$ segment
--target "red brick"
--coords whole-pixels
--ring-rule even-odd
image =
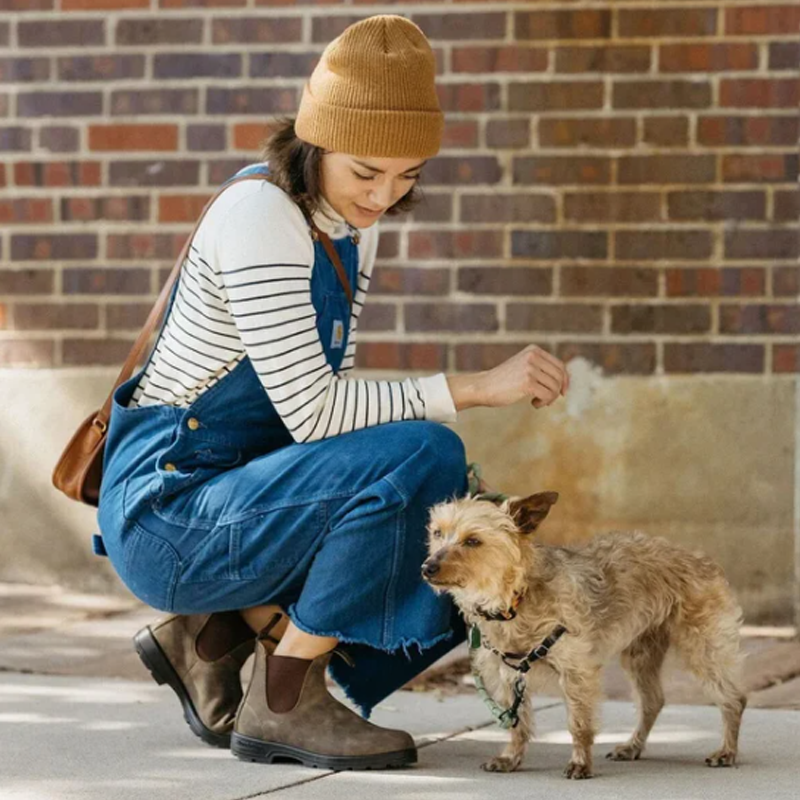
[[[134,343],[135,339],[73,339],[65,338],[62,344],[62,360],[64,365],[79,365],[83,366],[96,365],[122,365],[129,354]]]
[[[699,342],[695,343],[666,343],[664,347],[664,368],[667,373],[697,373],[724,372],[757,374],[764,372],[764,346],[759,344],[717,344]]]
[[[51,294],[54,288],[54,271],[50,269],[22,269],[14,270],[4,267],[0,272],[0,295]]]
[[[772,293],[774,297],[789,296],[800,296],[800,266],[793,266],[789,267],[773,267],[772,272]]]
[[[626,109],[664,108],[668,109],[691,108],[696,109],[710,107],[712,102],[711,82],[707,80],[674,80],[617,81],[612,88],[612,108]]]
[[[16,199],[0,200],[0,223],[5,225],[23,223],[21,224],[53,223],[53,200],[49,198],[20,198]]]
[[[540,194],[520,193],[521,194],[462,195],[460,199],[461,207],[460,218],[462,222],[486,223],[491,222],[554,222],[556,218],[555,201],[553,197]]]
[[[596,10],[592,9],[560,10],[521,12],[514,13],[515,37],[519,41],[532,40],[611,39],[611,11],[607,9]]]
[[[764,191],[676,191],[667,193],[668,214],[670,219],[683,220],[724,220],[743,219],[762,220],[766,218],[766,195]]]
[[[447,122],[443,133],[442,144],[442,148],[474,148],[478,146],[479,134],[479,126],[477,121],[473,120],[458,120]]]
[[[511,295],[515,296],[534,295],[550,295],[552,291],[552,268],[538,268],[502,266],[490,266],[486,267],[459,267],[457,291],[480,295]]]
[[[731,334],[763,334],[794,335],[800,333],[800,304],[763,304],[737,305],[725,304],[720,306],[720,333]]]
[[[503,232],[498,230],[461,231],[437,231],[415,230],[408,233],[409,243],[408,247],[409,257],[413,259],[428,259],[492,257],[502,256],[503,242]]]
[[[436,89],[440,106],[443,112],[458,112],[456,113],[494,111],[501,110],[501,89],[499,83],[449,83],[447,84],[437,84]]]
[[[644,37],[676,37],[711,36],[717,33],[718,25],[718,14],[716,8],[687,8],[682,7],[666,9],[639,9],[621,8],[618,12],[618,35],[623,38]]]
[[[559,259],[563,258],[605,260],[608,256],[608,233],[604,231],[590,231],[577,229],[543,230],[511,230],[511,258]]]
[[[496,47],[484,46],[476,47],[454,47],[452,51],[452,72],[481,73],[514,72],[538,72],[546,70],[548,65],[548,53],[546,49],[537,47],[511,46]]]
[[[774,191],[774,198],[773,219],[777,221],[797,221],[800,217],[800,191],[795,189],[784,191]]]
[[[445,295],[449,294],[450,272],[449,268],[416,268],[406,267],[376,266],[370,284],[370,296],[389,295]]]
[[[621,156],[618,160],[618,183],[623,184],[635,184],[706,183],[714,182],[716,174],[716,157],[712,155],[686,155]]]
[[[646,305],[620,305],[611,307],[611,332],[622,334],[637,333],[676,334],[705,333],[711,329],[711,312],[709,306],[694,304],[681,305],[669,304],[650,304]]]
[[[611,168],[610,158],[571,155],[573,156],[547,156],[517,157],[512,160],[513,183],[526,184],[610,184]]]
[[[97,161],[87,161],[83,162],[16,162],[13,166],[15,186],[59,187],[72,186],[101,186],[101,163]]]
[[[370,302],[365,305],[359,318],[359,331],[394,331],[397,326],[397,306],[393,304],[389,303]]]
[[[556,333],[566,332],[575,333],[601,333],[603,325],[603,306],[578,303],[512,303],[507,304],[506,313],[506,330],[511,331],[549,332]]]
[[[617,258],[623,259],[648,261],[665,259],[678,260],[693,260],[710,258],[713,250],[712,231],[701,229],[676,228],[667,230],[639,231],[631,231],[619,230],[615,232],[616,242],[615,254]]]
[[[97,304],[21,303],[15,303],[14,312],[14,328],[18,330],[97,329],[99,321],[99,313]]]
[[[580,222],[598,221],[611,222],[657,221],[661,219],[661,198],[657,192],[631,192],[610,191],[606,192],[564,192],[564,220]]]
[[[800,102],[800,83],[796,78],[784,79],[775,78],[765,79],[723,79],[720,83],[720,107],[749,108],[796,108]]]
[[[360,341],[356,353],[356,367],[367,369],[439,370],[447,369],[447,348],[445,344],[422,343],[381,342]]]
[[[755,117],[727,116],[702,116],[698,117],[697,138],[699,144],[714,146],[719,145],[792,145],[797,142],[800,131],[800,125],[796,116],[770,116],[766,114],[761,114]]]
[[[491,148],[527,148],[530,143],[530,119],[516,119],[505,118],[498,120],[486,120],[486,145]]]
[[[759,296],[765,294],[765,269],[758,267],[730,268],[690,268],[670,268],[665,271],[666,293],[668,297],[723,296],[735,296],[742,295]]]
[[[743,181],[747,182],[758,181],[774,182],[785,181],[796,181],[798,173],[798,158],[795,153],[775,154],[725,154],[722,159],[722,179],[728,182]]]
[[[498,330],[497,310],[495,304],[454,303],[450,304],[436,303],[417,303],[409,302],[404,305],[404,316],[405,330],[409,332],[426,331],[453,331],[457,332],[480,331],[492,332]]]
[[[512,112],[533,112],[538,113],[555,110],[599,109],[603,107],[605,88],[601,82],[575,81],[548,81],[508,82],[508,110]]]
[[[566,73],[596,72],[605,73],[645,73],[649,71],[651,62],[650,47],[605,44],[600,46],[555,47],[555,71]]]
[[[589,119],[559,118],[541,119],[539,123],[539,141],[541,145],[552,147],[578,147],[584,145],[599,147],[633,147],[636,143],[636,120],[632,118],[594,118]]]
[[[661,46],[659,53],[659,67],[661,72],[720,72],[728,70],[745,70],[758,68],[758,48],[757,44],[733,43],[724,44],[678,44]]]
[[[168,195],[158,196],[158,221],[164,223],[176,222],[193,223],[199,218],[212,195],[208,194],[198,195]]]
[[[747,36],[771,34],[778,35],[792,31],[796,32],[800,26],[800,7],[790,4],[783,5],[755,6],[739,8],[731,8],[725,9],[724,25],[724,34],[729,35],[743,35]]]
[[[786,344],[776,344],[773,345],[773,360],[772,371],[775,373],[800,373],[800,345]],[[0,364],[2,362],[0,355]]]
[[[88,125],[88,145],[90,150],[110,152],[119,151],[176,151],[178,147],[178,129],[177,125],[166,124],[162,125],[147,125],[122,124],[118,125]]]
[[[644,135],[643,139],[646,143],[664,147],[679,147],[686,146],[689,141],[689,118],[684,116],[676,117],[660,117],[646,118],[644,122]]]
[[[654,296],[658,295],[658,274],[655,270],[618,267],[594,267],[564,266],[560,272],[560,295],[565,296],[607,296],[611,297]]]
[[[762,229],[745,229],[726,231],[724,243],[724,259],[744,259],[759,258],[782,259],[796,259],[800,253],[797,229],[785,228],[766,228]]]

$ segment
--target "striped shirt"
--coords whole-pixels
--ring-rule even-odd
[[[354,365],[359,315],[368,291],[378,244],[377,224],[362,231],[358,246],[359,272],[351,316],[348,344],[338,373],[328,365],[316,325],[316,311],[311,298],[311,277],[316,254],[307,223],[299,207],[282,189],[266,181],[243,181],[226,188],[209,208],[195,235],[181,270],[175,299],[156,348],[128,407],[165,404],[187,407],[228,374],[248,356],[272,404],[296,442],[308,442],[392,421],[425,419],[448,423],[456,420],[456,409],[444,374],[395,381],[356,379],[345,375]],[[349,234],[346,222],[325,200],[314,216],[314,222],[334,240]]]

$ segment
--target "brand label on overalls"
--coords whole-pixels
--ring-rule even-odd
[[[331,345],[332,348],[341,348],[343,343],[344,331],[343,321],[337,319],[333,321]]]

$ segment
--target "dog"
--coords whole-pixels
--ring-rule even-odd
[[[457,497],[431,507],[428,517],[428,557],[422,565],[422,577],[436,592],[449,592],[468,623],[478,625],[483,642],[474,653],[474,667],[494,701],[508,708],[515,700],[514,685],[522,675],[524,699],[518,703],[518,723],[511,729],[511,740],[501,754],[480,766],[486,771],[509,772],[519,768],[532,731],[531,692],[551,681],[557,681],[565,700],[573,749],[563,776],[572,779],[592,778],[592,746],[595,734],[594,714],[601,694],[601,669],[616,654],[635,687],[638,703],[638,724],[630,739],[606,755],[617,762],[638,759],[664,702],[660,671],[667,649],[673,645],[722,711],[724,733],[722,746],[705,759],[710,767],[730,766],[736,762],[740,724],[747,699],[742,689],[739,632],[743,614],[720,567],[707,557],[639,531],[618,531],[597,535],[586,545],[576,549],[538,544],[533,535],[559,497],[556,492],[543,492],[524,497]],[[544,657],[534,661],[527,672],[517,671],[521,657],[543,642],[550,643],[559,630],[563,632]]]

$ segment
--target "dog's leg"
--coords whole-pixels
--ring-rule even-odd
[[[703,609],[707,614],[702,624],[683,624],[676,632],[675,642],[685,659],[690,670],[699,678],[722,712],[724,732],[722,746],[706,758],[706,765],[714,767],[735,765],[738,751],[738,740],[742,716],[747,703],[747,698],[742,688],[740,672],[742,658],[739,647],[739,627],[738,608],[732,602],[729,608],[719,601],[717,605],[718,613],[709,618],[707,603]]]
[[[518,710],[519,721],[517,725],[511,729],[511,739],[500,755],[480,765],[483,770],[493,772],[510,772],[518,769],[522,761],[524,754],[533,731],[533,715],[530,700],[531,689],[529,685],[523,700]],[[506,707],[510,707],[514,699],[513,685],[518,673],[509,671],[496,668],[484,671],[483,675],[487,688],[498,703]]]
[[[648,632],[637,639],[621,654],[621,664],[631,679],[637,695],[639,711],[639,721],[636,729],[627,743],[618,746],[605,757],[616,761],[637,760],[644,749],[647,738],[654,723],[664,704],[664,697],[660,674],[664,659],[669,646],[669,631],[664,626]]]
[[[600,668],[590,668],[585,671],[569,671],[562,674],[560,682],[565,698],[568,714],[568,724],[573,743],[572,757],[564,771],[564,776],[571,779],[592,778],[592,747],[594,740],[594,713],[600,693]]]

